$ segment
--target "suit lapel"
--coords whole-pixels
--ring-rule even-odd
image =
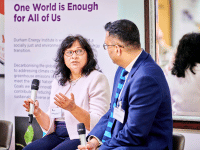
[[[130,73],[129,74],[128,79],[132,78],[135,73],[140,66],[146,59],[149,55],[150,54],[148,54],[143,50],[141,54],[136,61],[132,68]]]
[[[128,78],[127,78],[124,86],[119,100],[122,101],[122,109],[125,109],[123,105],[124,100],[125,102],[124,96],[125,98],[126,89],[129,83],[128,83],[130,79],[134,76],[135,73],[141,65],[149,56],[150,55],[143,50],[141,54],[136,61],[131,70],[128,76]],[[112,126],[112,130],[113,130],[116,123],[116,119],[114,117],[114,125]],[[120,73],[117,78],[116,82],[119,82],[119,79]],[[119,67],[119,72],[121,72],[123,68],[121,67]],[[112,92],[116,92],[116,88],[115,87],[115,91]]]
[[[127,78],[121,94],[120,99],[122,101],[122,105],[124,100],[125,102],[124,96],[125,98],[125,92],[130,80],[134,75],[135,73],[141,65],[149,56],[150,55],[143,50],[141,54],[136,61],[131,70],[128,76],[128,78]],[[123,104],[122,107],[124,110]],[[120,69],[120,72],[122,69],[124,68]]]

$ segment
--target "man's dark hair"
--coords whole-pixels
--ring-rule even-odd
[[[173,65],[172,71],[171,72],[172,74],[177,76],[178,77],[185,77],[185,70],[189,68],[192,73],[195,74],[194,70],[193,70],[197,63],[200,63],[200,33],[188,33],[183,36],[179,42],[178,49],[177,47],[177,52],[175,56],[175,61]]]
[[[78,41],[83,49],[87,52],[87,64],[83,67],[82,72],[82,74],[87,75],[89,75],[91,71],[96,70],[97,70],[97,62],[95,58],[94,59],[94,54],[92,49],[88,42],[85,38],[80,35],[75,35],[77,36],[69,36],[64,39],[61,44],[57,52],[57,55],[55,60],[56,64],[56,69],[54,75],[55,77],[59,77],[59,84],[63,86],[64,86],[66,82],[70,80],[70,76],[71,72],[69,68],[65,65],[64,58],[64,53],[66,49],[70,48],[75,41]]]
[[[116,37],[127,45],[133,45],[131,46],[138,45],[136,46],[140,47],[140,36],[139,31],[136,25],[132,22],[128,20],[124,19],[120,20],[118,20],[111,23],[112,22],[108,22],[105,26],[105,30],[109,32],[109,35],[116,36]]]

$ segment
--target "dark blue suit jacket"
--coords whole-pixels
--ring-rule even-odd
[[[173,125],[172,118],[171,101],[169,89],[168,85],[164,76],[163,72],[159,66],[155,62],[151,57],[151,56],[144,51],[143,50],[141,54],[138,58],[129,74],[121,94],[120,100],[122,100],[122,107],[125,111],[125,116],[123,125],[120,121],[115,120],[112,128],[112,138],[104,143],[100,148],[100,150],[108,150],[112,149],[121,150],[162,150],[167,149],[172,150],[172,133]],[[104,115],[93,129],[89,134],[98,137],[101,141],[106,128],[111,109]],[[113,106],[114,99],[121,72],[123,68],[119,67],[117,71],[115,76],[112,96],[111,101],[111,106]]]

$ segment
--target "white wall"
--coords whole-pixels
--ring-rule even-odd
[[[5,118],[5,107],[4,109],[5,105],[5,84],[4,83],[5,79],[2,77],[0,77],[0,120],[4,120]]]
[[[137,26],[139,30],[140,34],[141,47],[144,48],[145,48],[145,39],[144,18],[144,1],[142,0],[119,0],[118,5],[118,19],[127,19],[133,21]]]
[[[178,129],[174,129],[174,132],[179,133],[185,136],[185,146],[184,150],[200,150],[200,141],[199,143],[200,135],[200,131],[198,130],[188,130]]]

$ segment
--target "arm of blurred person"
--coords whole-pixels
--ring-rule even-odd
[[[164,67],[163,71],[166,77],[170,74],[171,74],[171,70],[172,70],[175,59],[175,54],[176,56],[175,52],[172,52],[172,54],[167,65]]]
[[[35,105],[34,110],[34,112],[33,113],[36,118],[37,121],[40,126],[46,130],[50,129],[49,128],[50,123],[50,119],[48,115],[39,108],[39,103],[36,99],[35,103],[32,99],[29,98],[28,100],[25,100],[23,105],[26,109],[27,112],[29,112],[30,104],[31,103]]]

